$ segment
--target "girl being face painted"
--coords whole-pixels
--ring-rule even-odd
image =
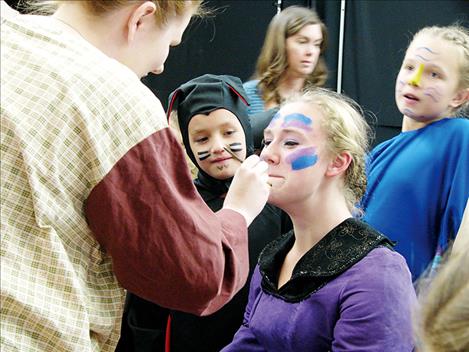
[[[272,185],[269,202],[283,209],[292,204],[296,204],[301,207],[304,202],[320,196],[328,164],[331,159],[326,147],[327,138],[319,125],[324,116],[314,105],[303,102],[295,102],[284,105],[274,117],[264,132],[264,140],[265,146],[260,157],[269,164],[269,181]]]
[[[190,121],[188,127],[188,131],[190,147],[200,169],[215,179],[224,180],[233,177],[240,164],[225,148],[234,153],[239,159],[244,160],[246,157],[246,139],[244,131],[240,122],[236,116],[231,112],[225,109],[218,109],[206,114],[198,114],[193,116]]]

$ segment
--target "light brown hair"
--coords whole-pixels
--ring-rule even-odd
[[[417,345],[419,346],[419,351],[438,352],[460,352],[469,351],[469,254],[464,250],[446,258],[435,277],[431,280],[429,285],[421,289],[419,296],[420,304],[420,309],[417,315],[416,326]],[[420,287],[425,286],[426,282],[423,277],[420,281]]]
[[[320,110],[324,117],[321,121],[321,128],[327,136],[327,148],[331,155],[338,155],[343,152],[347,152],[351,155],[352,161],[345,172],[344,187],[344,195],[350,210],[357,215],[362,214],[356,203],[363,197],[367,183],[365,165],[365,160],[369,145],[371,130],[365,118],[361,107],[352,99],[344,95],[323,88],[307,87],[303,93],[291,97],[284,104],[295,102],[303,102],[314,105]]]
[[[267,102],[273,100],[278,104],[280,103],[277,91],[277,86],[283,73],[285,72],[288,66],[286,48],[286,39],[298,33],[304,26],[318,24],[320,25],[323,38],[320,49],[320,55],[316,66],[312,73],[306,78],[305,87],[310,86],[323,86],[327,78],[327,69],[323,55],[325,51],[327,43],[327,31],[325,26],[315,11],[309,8],[297,6],[291,6],[278,13],[271,21],[268,28],[262,49],[257,61],[255,78],[259,79],[259,87],[262,93],[263,100]]]
[[[27,10],[27,12],[41,14],[50,14],[54,12],[62,2],[78,1],[83,7],[87,9],[90,14],[97,16],[101,16],[133,3],[143,3],[143,0],[57,0],[23,0],[20,5],[20,7]],[[195,11],[194,16],[205,16],[207,10],[203,5],[203,0],[151,0],[156,6],[155,17],[159,23],[165,24],[167,21],[169,16],[174,15],[179,16],[185,13],[186,10],[191,8]]]

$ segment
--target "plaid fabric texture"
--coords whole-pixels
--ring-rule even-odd
[[[130,148],[154,132],[167,126],[161,104],[129,69],[104,55],[78,35],[63,30],[63,25],[52,18],[33,16],[18,16],[8,19],[2,17],[1,34],[1,329],[0,338],[2,351],[114,351],[118,339],[125,291],[119,285],[113,273],[111,260],[99,246],[88,227],[83,212],[84,203],[91,190]]]

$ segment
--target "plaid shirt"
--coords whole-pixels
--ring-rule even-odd
[[[141,297],[169,308],[201,315],[217,312],[245,284],[249,269],[246,222],[240,213],[225,208],[214,214],[199,196],[192,182],[182,148],[168,127],[161,104],[131,70],[94,48],[78,34],[65,29],[64,24],[51,17],[25,16],[2,12],[1,41],[1,150],[2,156],[1,191],[1,351],[113,351],[119,335],[124,293],[119,284]]]
[[[124,292],[113,273],[111,259],[99,246],[88,226],[84,214],[84,202],[93,188],[131,147],[151,134],[167,125],[162,107],[154,96],[128,68],[109,58],[79,36],[63,30],[63,26],[52,18],[35,16],[16,16],[1,19],[1,155],[2,161],[1,186],[1,351],[113,351],[118,339],[124,296]]]

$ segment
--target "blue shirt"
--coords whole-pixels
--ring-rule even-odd
[[[362,204],[365,214],[364,220],[376,229],[398,243],[395,249],[404,256],[415,279],[426,269],[431,262],[438,263],[439,257],[455,237],[461,222],[465,206],[469,196],[469,120],[462,118],[445,118],[420,129],[401,133],[397,136],[378,145],[370,153],[367,167],[368,175],[368,186]]]
[[[261,93],[258,87],[259,80],[252,80],[244,83],[243,86],[248,98],[248,101],[250,105],[248,108],[248,114],[249,116],[265,111],[264,105],[264,101],[262,97]]]

